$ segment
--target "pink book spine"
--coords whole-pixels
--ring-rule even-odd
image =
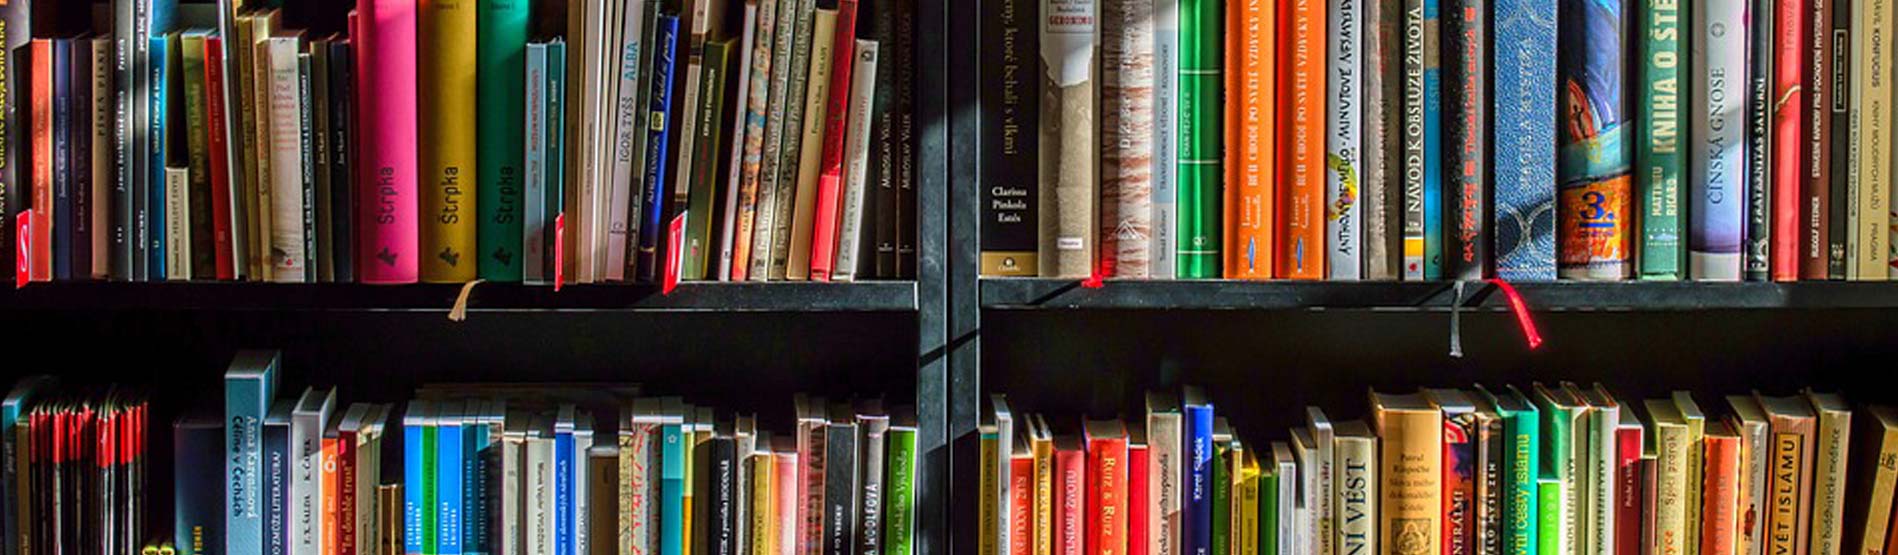
[[[360,241],[359,278],[366,283],[415,283],[418,279],[418,243],[416,77],[417,4],[412,0],[359,0],[357,18],[353,23],[356,63],[359,72],[358,97],[362,141],[358,198],[358,229]]]
[[[797,508],[801,506],[799,499],[799,462],[796,452],[778,452],[776,456],[777,462],[775,486],[778,502],[777,553],[772,555],[794,555],[798,553],[799,539],[798,531],[801,520]]]
[[[827,115],[813,230],[810,278],[814,281],[829,281],[835,260],[842,207],[843,162],[852,70],[854,58],[857,0],[839,0],[837,14]]]

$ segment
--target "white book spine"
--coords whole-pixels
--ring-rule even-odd
[[[545,44],[528,44],[526,52],[524,100],[524,121],[523,188],[524,204],[522,244],[524,282],[531,284],[546,282],[545,247],[547,221],[545,153],[547,72],[547,50]]]
[[[1379,499],[1377,469],[1377,442],[1373,439],[1361,437],[1339,438],[1335,443],[1332,483],[1337,484],[1332,502],[1335,512],[1334,543],[1341,555],[1353,555],[1379,553],[1378,508],[1375,500]],[[1346,546],[1357,548],[1347,550]]]
[[[612,281],[626,280],[627,244],[636,242],[637,224],[630,219],[635,210],[632,200],[640,188],[633,185],[642,179],[634,168],[636,159],[644,156],[635,139],[646,131],[636,125],[636,116],[640,111],[637,100],[641,80],[645,77],[639,74],[639,61],[643,51],[641,11],[645,0],[626,1],[620,40],[614,46],[612,81],[616,84],[612,114],[612,157],[605,265],[605,278]]]
[[[1742,274],[1746,213],[1747,174],[1746,169],[1747,85],[1750,81],[1748,3],[1722,0],[1696,0],[1690,10],[1691,106],[1692,139],[1689,154],[1689,191],[1692,220],[1689,227],[1689,277],[1702,281],[1740,281]]]
[[[1183,555],[1181,542],[1183,508],[1182,487],[1183,476],[1181,435],[1182,423],[1179,413],[1150,414],[1148,420],[1151,463],[1149,467],[1149,483],[1157,487],[1157,492],[1149,496],[1151,506],[1148,511],[1150,536],[1149,551],[1152,555]]]
[[[583,427],[575,430],[573,437],[573,458],[572,473],[573,513],[572,542],[574,555],[587,555],[591,553],[589,524],[590,520],[591,483],[589,479],[590,459],[589,452],[593,443],[593,433],[590,427]]]
[[[1325,219],[1328,277],[1332,280],[1360,280],[1363,274],[1362,261],[1363,236],[1360,189],[1363,83],[1363,0],[1332,0],[1328,9],[1330,43],[1328,47],[1326,193]]]
[[[290,446],[292,450],[289,518],[290,526],[290,555],[322,555],[323,538],[320,512],[323,506],[321,481],[319,469],[322,455],[321,445],[323,430],[321,414],[295,411],[292,415],[290,430]]]
[[[1149,277],[1168,279],[1176,277],[1176,242],[1178,161],[1179,75],[1179,0],[1154,0],[1153,22],[1154,44],[1153,70],[1154,80],[1152,175],[1152,216],[1150,220]]]
[[[508,434],[500,449],[502,473],[499,514],[501,519],[499,530],[499,544],[496,551],[499,555],[527,555],[524,540],[525,529],[522,512],[522,502],[524,479],[522,468],[525,456],[525,438],[515,434]]]
[[[747,141],[748,120],[745,107],[752,77],[753,65],[750,61],[756,42],[759,8],[757,0],[747,0],[743,8],[742,31],[735,63],[738,67],[733,108],[727,108],[731,116],[729,139],[732,147],[728,155],[728,174],[723,182],[725,194],[718,257],[712,279],[719,281],[731,281],[735,243],[734,233],[738,225],[740,193],[744,170],[744,155]]]
[[[878,63],[879,43],[868,40],[857,40],[855,47],[856,60],[851,91],[845,151],[845,174],[843,202],[835,261],[831,278],[836,281],[853,281],[860,262],[864,231],[863,227],[865,199],[868,193],[866,184],[871,130],[871,110],[876,92],[875,80]]]
[[[1741,508],[1741,515],[1764,515],[1768,507],[1768,496],[1769,442],[1768,425],[1763,421],[1741,422],[1743,452],[1747,458],[1743,476],[1746,503]],[[1741,544],[1736,548],[1739,555],[1766,555],[1765,519],[1754,516],[1741,521],[1748,528],[1739,531]]]
[[[1616,521],[1615,517],[1616,497],[1617,434],[1620,423],[1620,408],[1615,406],[1594,407],[1590,414],[1591,425],[1589,429],[1590,450],[1587,473],[1588,501],[1584,509],[1588,526],[1584,539],[1586,543],[1585,550],[1586,555],[1615,555]]]
[[[1577,555],[1588,555],[1586,549],[1589,524],[1587,509],[1592,497],[1591,469],[1593,464],[1590,429],[1590,417],[1592,410],[1580,409],[1571,412],[1570,427],[1572,435],[1571,450],[1564,462],[1569,470],[1570,482],[1566,484],[1563,494],[1564,503],[1567,507],[1563,523],[1562,552]]]
[[[1297,497],[1301,488],[1293,487],[1302,478],[1297,471],[1297,464],[1290,462],[1277,465],[1276,472],[1278,480],[1277,497],[1273,502],[1277,504],[1277,514],[1281,516],[1276,524],[1277,530],[1277,553],[1289,555],[1298,553],[1301,538],[1306,536],[1301,533],[1303,520],[1310,518],[1306,515],[1307,509],[1298,507]],[[1296,518],[1285,518],[1285,515],[1296,515]]]
[[[553,473],[553,440],[549,437],[535,437],[527,441],[526,450],[527,493],[526,512],[526,547],[528,555],[554,555],[555,548],[554,527],[554,509],[556,501],[552,479]]]
[[[270,71],[268,92],[270,123],[271,192],[269,198],[272,215],[270,251],[271,280],[277,282],[305,282],[307,275],[303,222],[304,218],[302,136],[301,122],[302,104],[298,55],[300,40],[294,37],[271,37],[268,41]]]
[[[383,423],[388,417],[387,407],[371,410],[375,420],[361,436],[356,451],[356,513],[353,517],[356,531],[356,544],[359,555],[383,555],[381,542],[376,539],[380,537],[380,509],[377,489],[382,483],[380,473]]]
[[[189,228],[189,170],[185,168],[166,168],[165,181],[166,201],[163,208],[166,222],[164,233],[165,241],[166,279],[177,281],[190,280],[191,258]]]

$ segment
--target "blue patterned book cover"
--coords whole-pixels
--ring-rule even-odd
[[[225,553],[232,555],[261,555],[263,551],[262,491],[264,486],[263,476],[262,427],[277,389],[277,353],[270,351],[242,351],[234,358],[224,377],[224,419],[227,423],[224,447],[224,476],[228,489],[225,493]]]
[[[1212,534],[1213,422],[1213,406],[1198,389],[1189,388],[1185,394],[1182,407],[1184,424],[1185,455],[1189,458],[1185,471],[1185,507],[1182,518],[1182,552],[1186,555],[1211,555]]]
[[[430,412],[429,401],[416,400],[409,403],[403,420],[402,441],[403,446],[404,544],[404,555],[422,555],[425,549],[424,513],[429,510],[423,487],[425,482],[424,431],[427,427],[427,416]]]
[[[654,37],[654,57],[649,108],[651,112],[646,157],[645,189],[642,203],[647,212],[640,218],[639,240],[640,264],[658,260],[657,255],[662,238],[667,235],[660,230],[666,223],[666,200],[670,198],[665,186],[668,181],[668,163],[672,157],[669,152],[671,100],[675,84],[676,58],[678,48],[679,18],[672,15],[661,15],[657,21]]]
[[[1438,280],[1443,278],[1444,257],[1443,253],[1445,236],[1442,168],[1443,152],[1440,38],[1440,0],[1422,0],[1424,42],[1423,61],[1423,130],[1423,161],[1424,280]]]
[[[273,405],[263,422],[262,431],[263,481],[262,517],[263,529],[262,554],[267,555],[288,555],[291,550],[291,513],[288,509],[291,480],[291,414],[294,402],[286,400]]]
[[[1625,279],[1629,273],[1632,197],[1630,122],[1626,106],[1627,38],[1625,34],[1626,6],[1622,0],[1561,0],[1559,9],[1565,23],[1559,29],[1560,109],[1558,127],[1558,274],[1565,279]]]
[[[1556,279],[1555,246],[1555,137],[1556,59],[1548,53],[1557,51],[1556,4],[1534,0],[1494,0],[1494,39],[1496,62],[1493,66],[1494,186],[1496,276],[1514,281],[1551,281]]]
[[[465,405],[460,403],[450,403],[438,407],[436,433],[437,437],[436,496],[438,520],[434,531],[438,539],[436,555],[461,555],[462,535],[461,516],[463,494],[464,450],[464,438],[463,434]]]
[[[1688,277],[1695,280],[1738,281],[1743,277],[1743,245],[1747,214],[1747,107],[1750,78],[1747,55],[1750,41],[1747,3],[1699,0],[1691,6],[1692,78],[1690,98],[1693,148],[1689,148]]]
[[[166,116],[169,109],[166,100],[169,52],[167,37],[160,34],[151,38],[148,65],[150,69],[150,105],[148,133],[151,138],[149,152],[149,184],[147,188],[148,204],[145,224],[148,240],[147,263],[147,276],[150,281],[164,281],[166,274],[165,255],[165,197],[166,147]]]

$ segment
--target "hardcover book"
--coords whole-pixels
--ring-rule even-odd
[[[1495,275],[1502,279],[1514,281],[1552,281],[1556,279],[1556,127],[1556,58],[1546,54],[1557,50],[1557,3],[1516,0],[1492,0],[1496,23],[1493,34],[1495,54],[1511,61],[1492,66],[1495,95],[1492,101],[1494,159],[1502,163],[1494,164],[1494,235]],[[1591,9],[1589,2],[1558,3],[1564,8]]]
[[[1808,390],[1803,393],[1817,415],[1817,435],[1813,461],[1814,475],[1811,501],[1810,551],[1811,555],[1839,555],[1846,530],[1844,526],[1844,505],[1847,494],[1847,469],[1853,414],[1850,407],[1842,397],[1836,394],[1815,392]]]
[[[1180,0],[1179,5],[1179,57],[1177,169],[1176,173],[1178,234],[1175,242],[1176,268],[1175,277],[1186,279],[1220,278],[1221,231],[1219,221],[1223,172],[1221,168],[1223,109],[1225,103],[1223,87],[1224,0]]]
[[[1750,45],[1748,6],[1737,3],[1701,1],[1691,6],[1689,36],[1700,43],[1689,49],[1692,55],[1689,119],[1692,123],[1689,154],[1688,191],[1690,214],[1688,230],[1689,257],[1686,277],[1696,280],[1733,281],[1741,280],[1746,217],[1741,192],[1748,190],[1745,162],[1747,101],[1742,89],[1749,82],[1748,49]]]
[[[1635,120],[1640,124],[1634,145],[1635,164],[1633,173],[1640,214],[1639,276],[1643,279],[1676,280],[1681,278],[1686,247],[1683,240],[1686,216],[1682,206],[1685,196],[1682,180],[1685,164],[1683,146],[1692,144],[1690,139],[1684,140],[1682,121],[1691,118],[1684,113],[1688,68],[1679,62],[1690,51],[1682,29],[1682,6],[1676,2],[1643,2],[1634,9],[1636,57],[1634,92]]]
[[[1689,499],[1687,495],[1690,451],[1697,448],[1689,441],[1687,425],[1678,408],[1671,402],[1664,400],[1649,400],[1645,404],[1650,426],[1654,433],[1657,456],[1655,527],[1652,549],[1658,552],[1671,552],[1684,553],[1688,544],[1687,516]]]
[[[1474,461],[1473,453],[1444,443],[1451,427],[1437,405],[1421,394],[1392,395],[1372,392],[1370,402],[1376,436],[1381,439],[1377,455],[1377,543],[1393,555],[1463,555],[1468,551],[1441,551],[1469,538],[1444,538],[1444,509],[1462,503],[1466,510],[1470,491],[1464,489]],[[1340,495],[1341,549],[1348,553],[1355,508],[1351,495],[1352,455],[1344,449],[1341,453]],[[1458,458],[1454,461],[1444,460],[1452,453]],[[1341,429],[1340,438],[1351,437]],[[1447,461],[1457,466],[1445,467]]]
[[[1571,46],[1559,50],[1560,96],[1557,179],[1557,235],[1561,240],[1557,273],[1564,279],[1608,280],[1625,279],[1631,274],[1631,216],[1634,212],[1630,151],[1636,141],[1626,101],[1627,33],[1624,27],[1627,6],[1621,2],[1588,2],[1570,0],[1561,4],[1561,13],[1574,14],[1566,19],[1574,24],[1560,26],[1558,43]]]
[[[1876,405],[1868,408],[1856,421],[1858,443],[1850,456],[1851,463],[1849,476],[1856,477],[1861,484],[1869,483],[1871,487],[1854,487],[1848,494],[1845,516],[1848,522],[1842,552],[1851,555],[1866,555],[1880,553],[1888,541],[1894,494],[1894,487],[1898,487],[1898,465],[1891,464],[1898,459],[1898,413],[1888,406]]]
[[[263,519],[264,465],[262,442],[262,423],[277,392],[278,353],[265,351],[242,351],[235,356],[226,372],[224,389],[226,433],[224,454],[226,491],[224,501],[225,553],[233,555],[259,555],[263,553],[265,524]]]
[[[1422,393],[1440,412],[1442,427],[1439,437],[1442,469],[1440,485],[1440,554],[1445,555],[1471,555],[1479,552],[1478,513],[1484,500],[1479,493],[1484,477],[1481,459],[1484,455],[1480,435],[1477,408],[1467,394],[1457,390],[1427,389]],[[1387,436],[1385,443],[1394,445],[1397,439]]]
[[[1226,179],[1223,203],[1224,251],[1224,277],[1239,279],[1271,279],[1276,255],[1276,188],[1279,153],[1277,149],[1279,33],[1276,7],[1263,2],[1235,2],[1228,8],[1227,92],[1232,109],[1227,111],[1225,162]],[[1126,187],[1129,177],[1123,172],[1121,186]]]
[[[1361,184],[1362,121],[1365,108],[1363,101],[1363,5],[1366,0],[1328,0],[1328,36],[1326,118],[1327,140],[1324,166],[1326,178],[1325,215],[1326,277],[1330,280],[1357,280],[1363,277],[1363,234]]]
[[[477,108],[476,112],[478,165],[476,169],[478,209],[477,238],[478,274],[484,281],[519,282],[523,276],[523,207],[524,195],[522,161],[524,130],[525,51],[531,13],[530,4],[525,0],[478,0],[475,8],[480,36],[475,47]]]
[[[1452,204],[1445,211],[1443,271],[1444,279],[1479,280],[1489,277],[1491,230],[1487,219],[1490,209],[1490,168],[1485,166],[1490,153],[1490,115],[1485,100],[1490,87],[1489,6],[1482,0],[1449,0],[1444,3],[1441,25],[1443,78],[1444,195]]]
[[[982,36],[1014,36],[1014,41],[982,49],[982,150],[989,161],[983,164],[982,187],[981,274],[987,276],[1038,276],[1039,179],[1037,133],[1027,131],[1039,121],[1039,78],[1032,78],[1039,56],[1038,33],[1032,31],[1036,22],[1038,0],[1001,0],[984,6],[989,10],[982,19]],[[1156,156],[1154,168],[1168,167]],[[1156,36],[1160,31],[1162,19],[1156,19]],[[1156,138],[1161,122],[1156,114]],[[1156,67],[1156,75],[1161,75],[1164,68]],[[1155,98],[1167,98],[1164,92]]]
[[[398,0],[358,0],[358,32],[353,39],[359,82],[357,101],[363,125],[356,188],[359,205],[355,218],[360,241],[356,265],[364,283],[412,283],[418,279],[419,177],[417,109],[417,3]]]
[[[1702,523],[1701,540],[1698,551],[1701,555],[1732,555],[1736,553],[1739,513],[1741,454],[1739,449],[1740,439],[1736,432],[1725,422],[1716,422],[1709,426],[1703,446],[1706,481],[1700,510]]]
[[[1214,457],[1214,424],[1213,407],[1200,390],[1190,387],[1185,390],[1181,402],[1184,482],[1182,496],[1181,542],[1182,552],[1188,555],[1202,555],[1212,552],[1213,513],[1212,489]]]
[[[424,0],[418,2],[417,76],[418,94],[429,101],[415,103],[420,132],[419,151],[421,184],[419,202],[425,222],[420,227],[421,278],[425,281],[459,283],[477,278],[477,238],[479,173],[476,164],[478,114],[477,93],[480,81],[466,69],[478,66],[476,31],[479,19],[473,0]]]
[[[1280,53],[1284,77],[1279,129],[1285,135],[1278,140],[1285,163],[1277,205],[1279,240],[1275,276],[1287,279],[1313,280],[1326,278],[1326,206],[1326,104],[1327,58],[1310,48],[1289,48]],[[1318,45],[1327,31],[1327,4],[1319,0],[1291,0],[1284,8],[1286,39],[1292,45]]]
[[[1494,408],[1503,426],[1501,442],[1506,445],[1502,469],[1502,486],[1498,491],[1502,511],[1505,516],[1501,530],[1501,553],[1508,555],[1532,555],[1538,553],[1539,499],[1537,480],[1540,474],[1540,410],[1513,387],[1496,392],[1479,388],[1486,405]]]
[[[1767,447],[1770,443],[1769,428],[1763,408],[1754,397],[1747,395],[1728,395],[1726,399],[1729,410],[1727,419],[1737,431],[1741,439],[1741,449],[1747,459],[1743,461],[1741,515],[1754,515],[1744,518],[1736,532],[1740,538],[1735,552],[1747,555],[1760,555],[1765,553],[1765,512],[1770,498],[1768,492],[1768,474],[1770,451]]]
[[[1405,538],[1423,538],[1415,544],[1417,551],[1405,550],[1405,554],[1432,553],[1438,547],[1437,506],[1426,507],[1426,498],[1406,509],[1392,508],[1398,511],[1417,509],[1407,514],[1417,517],[1399,522],[1385,513],[1389,497],[1379,490],[1391,484],[1380,475],[1390,466],[1379,460],[1378,437],[1362,420],[1355,420],[1338,424],[1334,449],[1337,459],[1334,467],[1336,524],[1334,544],[1339,554],[1384,553],[1382,543],[1392,538],[1396,532],[1406,534]],[[1440,427],[1416,432],[1434,434],[1441,432]],[[1435,476],[1418,475],[1419,479],[1429,481]]]
[[[1080,278],[1093,273],[1099,253],[1098,229],[1100,213],[1098,209],[1100,152],[1099,99],[1100,70],[1097,45],[1100,40],[1100,11],[1095,0],[1043,0],[1038,23],[1041,68],[1040,79],[1039,165],[1040,179],[1037,247],[1038,274],[1043,277]]]

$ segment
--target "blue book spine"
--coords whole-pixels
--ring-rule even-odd
[[[1443,278],[1445,230],[1444,219],[1442,164],[1443,157],[1441,93],[1441,70],[1439,56],[1424,56],[1423,86],[1423,189],[1424,239],[1424,280],[1438,280]],[[1440,37],[1439,0],[1422,0],[1424,35],[1424,48],[1430,52],[1439,51]]]
[[[166,103],[168,47],[166,36],[155,34],[150,41],[150,54],[147,61],[150,71],[149,152],[146,218],[147,256],[147,277],[153,281],[163,281],[166,275],[165,258],[165,239],[166,127]]]
[[[1201,405],[1189,405],[1183,408],[1184,424],[1185,453],[1189,458],[1185,480],[1188,488],[1182,526],[1183,532],[1182,544],[1186,555],[1210,555],[1212,548],[1213,446],[1212,441],[1213,411],[1211,404]]]
[[[53,122],[53,213],[40,216],[52,219],[52,263],[55,279],[67,280],[72,278],[73,217],[72,202],[72,85],[70,73],[71,40],[57,39],[51,42],[53,58],[51,71],[54,115]]]
[[[264,429],[263,447],[264,459],[264,480],[263,521],[265,525],[263,547],[263,555],[286,555],[290,552],[289,525],[290,511],[288,510],[290,482],[290,427],[287,419],[281,422],[271,421]]]
[[[1511,281],[1555,281],[1555,122],[1556,74],[1555,62],[1556,40],[1556,6],[1551,2],[1531,0],[1494,0],[1493,37],[1497,58],[1493,65],[1494,181],[1496,275]]]
[[[462,423],[451,420],[442,420],[437,429],[437,493],[436,497],[438,516],[436,531],[438,539],[436,555],[461,555],[462,537],[461,515],[463,495],[463,476],[464,470]]]
[[[175,540],[178,555],[217,555],[225,551],[224,517],[219,508],[224,501],[224,487],[220,463],[224,428],[218,418],[208,417],[201,420],[184,420],[174,427],[174,498]]]
[[[262,505],[263,479],[262,426],[271,400],[276,394],[277,381],[274,360],[269,360],[253,371],[234,372],[226,376],[224,395],[225,403],[224,416],[225,428],[224,459],[225,485],[224,498],[225,552],[229,555],[261,555],[263,551],[263,509]],[[239,361],[232,365],[242,364],[246,355],[239,355]]]
[[[463,426],[464,448],[463,500],[461,514],[463,518],[461,524],[462,532],[461,551],[466,555],[484,555],[488,552],[487,467],[490,463],[488,446],[489,436],[489,425],[484,422]]]
[[[403,429],[404,541],[405,555],[421,555],[424,550],[424,538],[431,532],[423,529],[423,513],[429,509],[424,495],[425,471],[423,431],[425,427],[417,418],[405,421]]]
[[[655,259],[663,235],[668,195],[665,185],[672,181],[667,175],[670,156],[668,146],[671,130],[666,122],[670,121],[671,102],[678,44],[679,20],[676,16],[660,15],[655,30],[653,74],[650,107],[651,113],[647,151],[645,181],[649,186],[645,188],[643,204],[647,209],[640,222],[639,247],[641,264],[650,258]]]
[[[659,555],[684,555],[683,520],[684,473],[685,441],[682,424],[668,423],[661,427],[660,504]]]
[[[574,502],[573,437],[571,432],[562,431],[556,434],[555,439],[554,467],[555,493],[555,548],[554,555],[574,555]]]

